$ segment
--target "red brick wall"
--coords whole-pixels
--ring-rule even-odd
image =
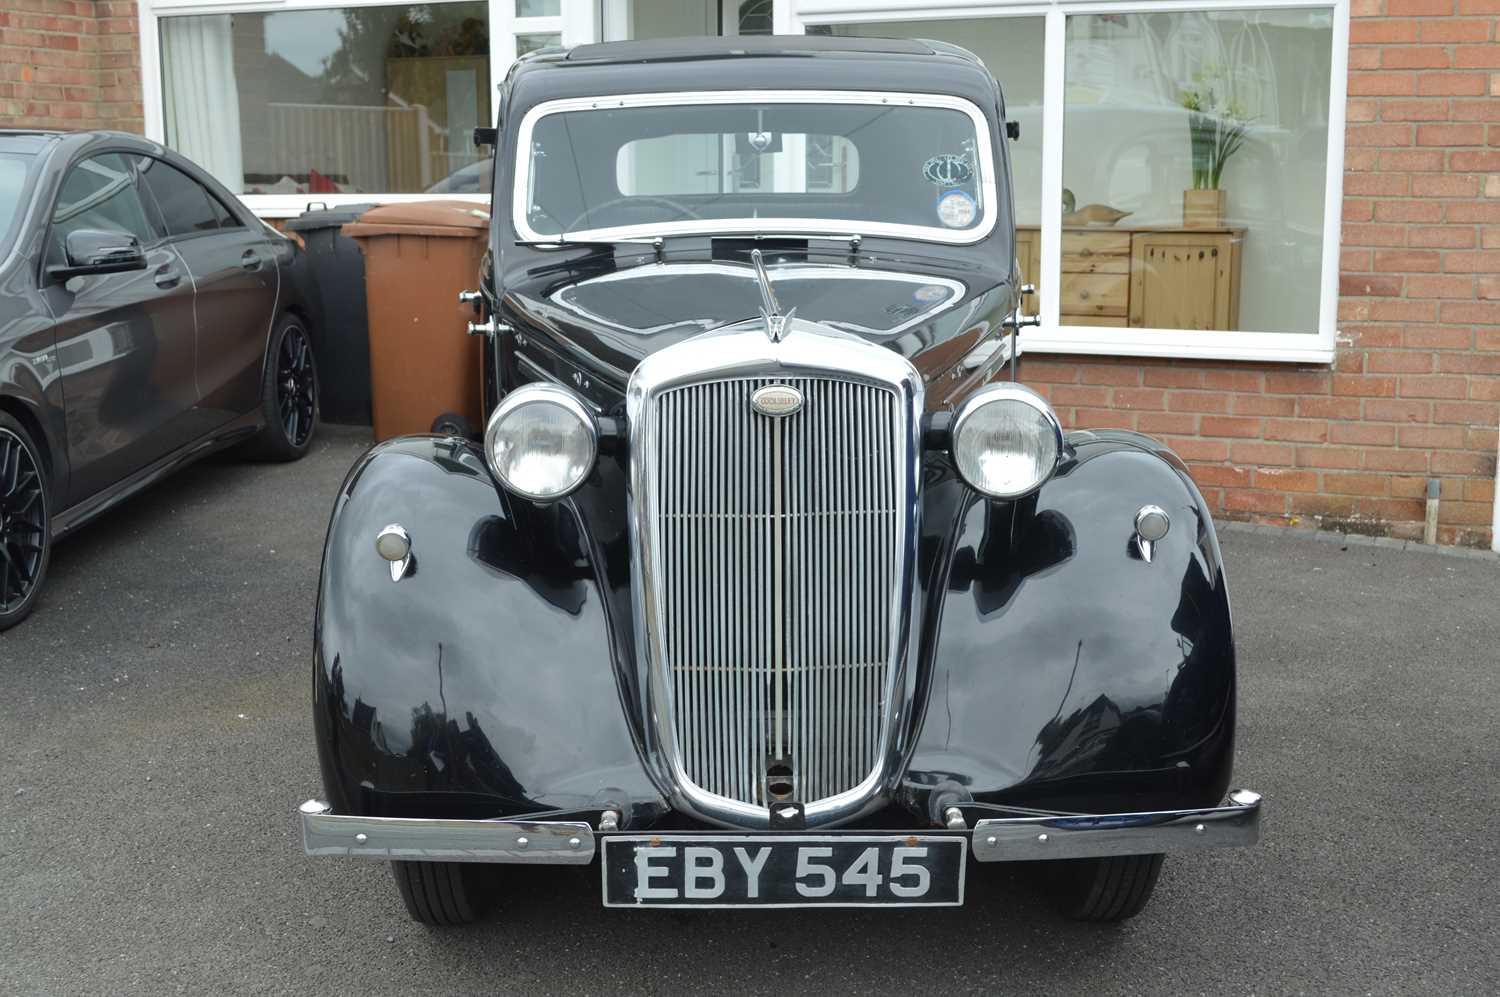
[[[1023,361],[1023,377],[1049,395],[1065,423],[1078,427],[1125,427],[1162,437],[1179,450],[1214,509],[1228,517],[1421,538],[1427,477],[1441,478],[1440,542],[1489,546],[1500,405],[1500,41],[1496,34],[1500,0],[1353,0],[1337,360],[1333,368],[1178,361],[1157,363],[1038,357]]]
[[[136,3],[110,0],[6,0],[0,11],[0,125],[11,127],[65,128],[108,128],[136,132],[143,130]]]

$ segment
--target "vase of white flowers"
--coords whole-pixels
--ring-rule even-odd
[[[1183,192],[1183,225],[1189,228],[1215,228],[1224,225],[1227,198],[1221,182],[1225,166],[1243,143],[1249,119],[1242,103],[1226,94],[1231,80],[1225,67],[1207,66],[1193,74],[1194,87],[1183,92],[1180,104],[1187,110],[1190,137],[1192,188]]]

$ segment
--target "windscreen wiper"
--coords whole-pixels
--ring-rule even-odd
[[[559,249],[571,246],[612,246],[622,244],[639,244],[653,246],[659,251],[664,241],[661,236],[611,239],[574,239],[565,232],[553,238],[540,240],[516,240],[516,245],[542,249]]]

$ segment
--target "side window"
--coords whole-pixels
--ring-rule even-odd
[[[215,213],[219,229],[233,229],[242,227],[242,225],[222,202],[210,192],[207,192],[210,204]]]
[[[81,161],[72,168],[62,184],[53,214],[48,247],[48,264],[65,263],[65,238],[71,232],[84,229],[95,229],[124,232],[135,236],[145,245],[158,237],[151,224],[131,167],[122,155],[105,154]]]
[[[142,181],[155,200],[163,218],[169,235],[177,237],[220,229],[220,211],[227,215],[221,205],[215,211],[215,202],[204,187],[190,177],[165,162],[148,157],[142,157],[139,162]]]

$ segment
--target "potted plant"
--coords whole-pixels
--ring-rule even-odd
[[[1224,95],[1228,82],[1228,72],[1221,67],[1208,66],[1194,74],[1195,88],[1184,91],[1180,103],[1188,111],[1191,148],[1192,188],[1183,192],[1183,225],[1189,228],[1217,228],[1224,224],[1226,197],[1220,185],[1225,165],[1242,145],[1249,119],[1241,103]]]

